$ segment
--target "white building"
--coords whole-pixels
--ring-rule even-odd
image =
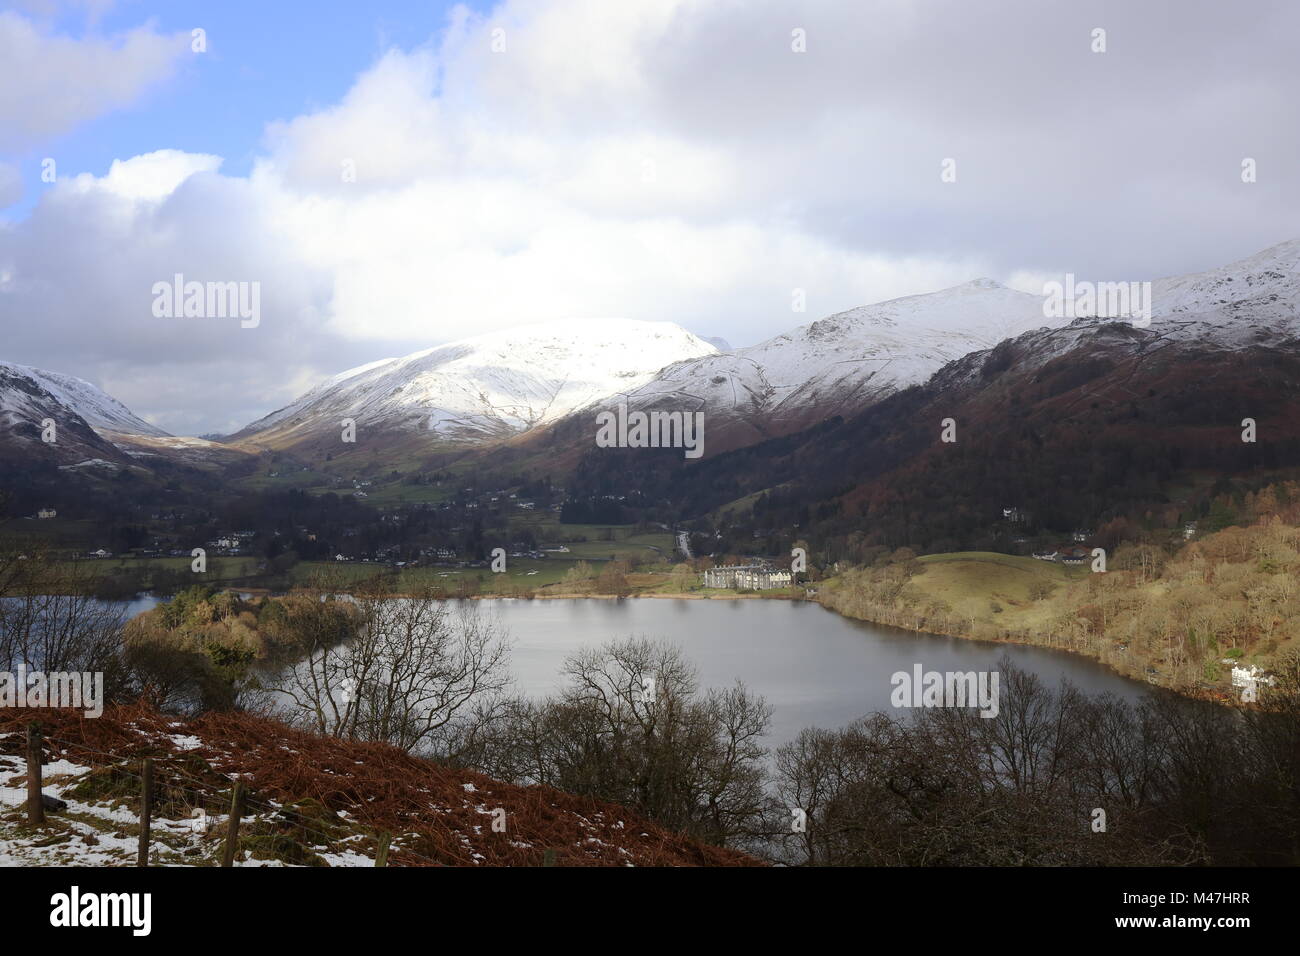
[[[1270,687],[1274,682],[1274,678],[1267,676],[1254,665],[1247,667],[1234,665],[1232,669],[1232,687],[1244,687],[1254,684],[1262,684]]]
[[[55,518],[57,513],[55,509],[40,509],[37,513],[38,519],[51,519]]]
[[[762,590],[789,587],[793,582],[793,575],[789,570],[771,569],[761,565],[734,565],[706,569],[703,573],[703,582],[705,587]]]

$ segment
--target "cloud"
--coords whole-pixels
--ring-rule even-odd
[[[0,11],[0,152],[16,151],[69,130],[84,121],[132,103],[149,87],[171,75],[177,59],[189,49],[189,34],[162,35],[149,26],[142,26],[111,38],[87,37],[77,39],[45,32],[14,11]],[[91,5],[92,10],[102,11],[104,5]]]
[[[23,184],[20,172],[16,166],[8,163],[0,162],[0,210],[17,202],[23,197]]]
[[[117,162],[103,175],[77,175],[46,191],[29,219],[0,232],[0,312],[15,359],[95,377],[135,409],[172,431],[232,429],[289,400],[311,380],[372,359],[524,322],[600,316],[669,320],[743,346],[854,305],[946,287],[986,274],[1022,285],[1064,270],[1099,279],[1138,279],[1214,266],[1296,235],[1300,134],[1284,117],[1300,74],[1287,40],[1300,24],[1294,4],[1256,3],[1250,16],[1223,18],[1212,4],[1155,0],[1147,4],[1004,2],[996,5],[892,0],[866,5],[814,0],[794,8],[775,0],[556,0],[543,4],[509,1],[483,16],[458,7],[444,32],[419,49],[385,51],[336,104],[269,125],[249,176],[222,176],[219,158],[165,150]],[[149,288],[179,272],[197,280],[261,282],[264,320],[256,330],[217,320],[156,320],[149,311]],[[1240,161],[1257,158],[1259,182],[1241,183]],[[1107,28],[1107,53],[1091,52],[1091,30]],[[791,312],[793,290],[805,290],[808,312]],[[940,180],[944,159],[956,160],[957,182]],[[806,53],[792,50],[792,31],[804,30]]]
[[[141,200],[158,201],[169,197],[179,186],[196,173],[217,172],[223,161],[221,157],[207,154],[194,154],[168,149],[138,156],[125,161],[115,159],[105,177],[96,177],[90,174],[80,174],[71,180],[70,190],[83,194],[97,191],[132,202]]]

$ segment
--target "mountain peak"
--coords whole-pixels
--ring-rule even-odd
[[[19,415],[21,406],[27,406],[41,392],[66,409],[76,414],[95,430],[169,438],[168,433],[139,418],[123,404],[89,382],[73,376],[0,360],[0,411]]]
[[[718,354],[717,348],[674,323],[627,319],[570,319],[525,325],[463,338],[402,357],[366,364],[325,381],[291,405],[255,422],[233,437],[276,447],[297,442],[325,422],[348,416],[363,425],[412,430],[426,428],[441,438],[470,441],[507,437],[554,420],[601,399],[630,391],[650,381],[662,368],[683,360]]]

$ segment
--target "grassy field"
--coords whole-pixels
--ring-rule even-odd
[[[583,542],[571,542],[566,545],[571,551],[564,557],[575,560],[601,561],[615,559],[629,560],[633,563],[653,562],[661,558],[674,560],[674,543],[672,534],[666,533],[631,534],[614,541],[590,540]]]
[[[117,571],[145,571],[156,569],[179,572],[189,572],[193,559],[189,557],[119,558],[87,559],[76,563],[75,568],[79,571],[107,577]],[[233,557],[209,556],[207,560],[209,571],[209,581],[231,581],[255,574],[260,560],[251,556]],[[70,570],[75,566],[65,563],[62,567]]]
[[[96,524],[88,520],[71,520],[60,518],[41,520],[24,519],[8,520],[0,525],[5,537],[17,547],[37,550],[44,546],[58,550],[85,547],[85,543],[94,539]]]
[[[924,556],[918,559],[926,570],[912,580],[912,585],[927,598],[945,602],[959,615],[989,619],[993,614],[991,602],[995,602],[1003,610],[996,612],[1006,626],[1031,626],[1049,617],[1058,610],[1051,596],[1037,601],[1030,593],[1036,583],[1055,587],[1053,595],[1063,595],[1072,583],[1086,580],[1091,571],[1087,565],[1071,566],[1024,557],[987,552],[956,552]]]
[[[616,558],[634,563],[653,562],[661,558],[674,560],[675,540],[671,532],[663,531],[638,533],[632,525],[607,525],[561,524],[556,515],[549,513],[512,515],[510,526],[512,536],[518,536],[526,530],[532,533],[541,547],[564,543],[570,550],[561,557],[572,560],[603,561]]]

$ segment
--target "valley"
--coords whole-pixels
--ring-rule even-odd
[[[1139,678],[1196,693],[1219,693],[1222,675],[1208,657],[1224,645],[1266,661],[1289,646],[1290,610],[1269,627],[1187,622],[1151,640],[1140,655],[1124,600],[1160,605],[1165,586],[1132,578],[1135,553],[1149,566],[1179,567],[1223,534],[1273,521],[1293,526],[1300,468],[1300,242],[1292,241],[1211,272],[1153,281],[1149,328],[1099,318],[1045,319],[1042,299],[985,280],[836,314],[761,344],[725,351],[675,325],[643,322],[560,323],[480,336],[336,374],[288,406],[221,440],[167,436],[91,385],[59,374],[6,364],[0,378],[0,521],[10,554],[28,550],[84,576],[102,596],[174,592],[193,584],[192,551],[204,549],[206,582],[274,594],[327,577],[343,583],[387,575],[401,591],[432,587],[449,597],[736,597],[700,587],[699,573],[720,563],[783,565],[794,545],[805,548],[811,568],[789,589],[760,594],[817,601],[848,615],[921,631],[1069,647]],[[692,452],[636,441],[599,422],[631,417],[702,422],[706,439]],[[1104,594],[1087,571],[1031,557],[1070,548],[1103,550],[1112,558]],[[51,418],[60,441],[40,442],[39,425]],[[508,555],[504,574],[488,567],[496,548]],[[940,441],[940,422],[951,422],[957,441]]]

